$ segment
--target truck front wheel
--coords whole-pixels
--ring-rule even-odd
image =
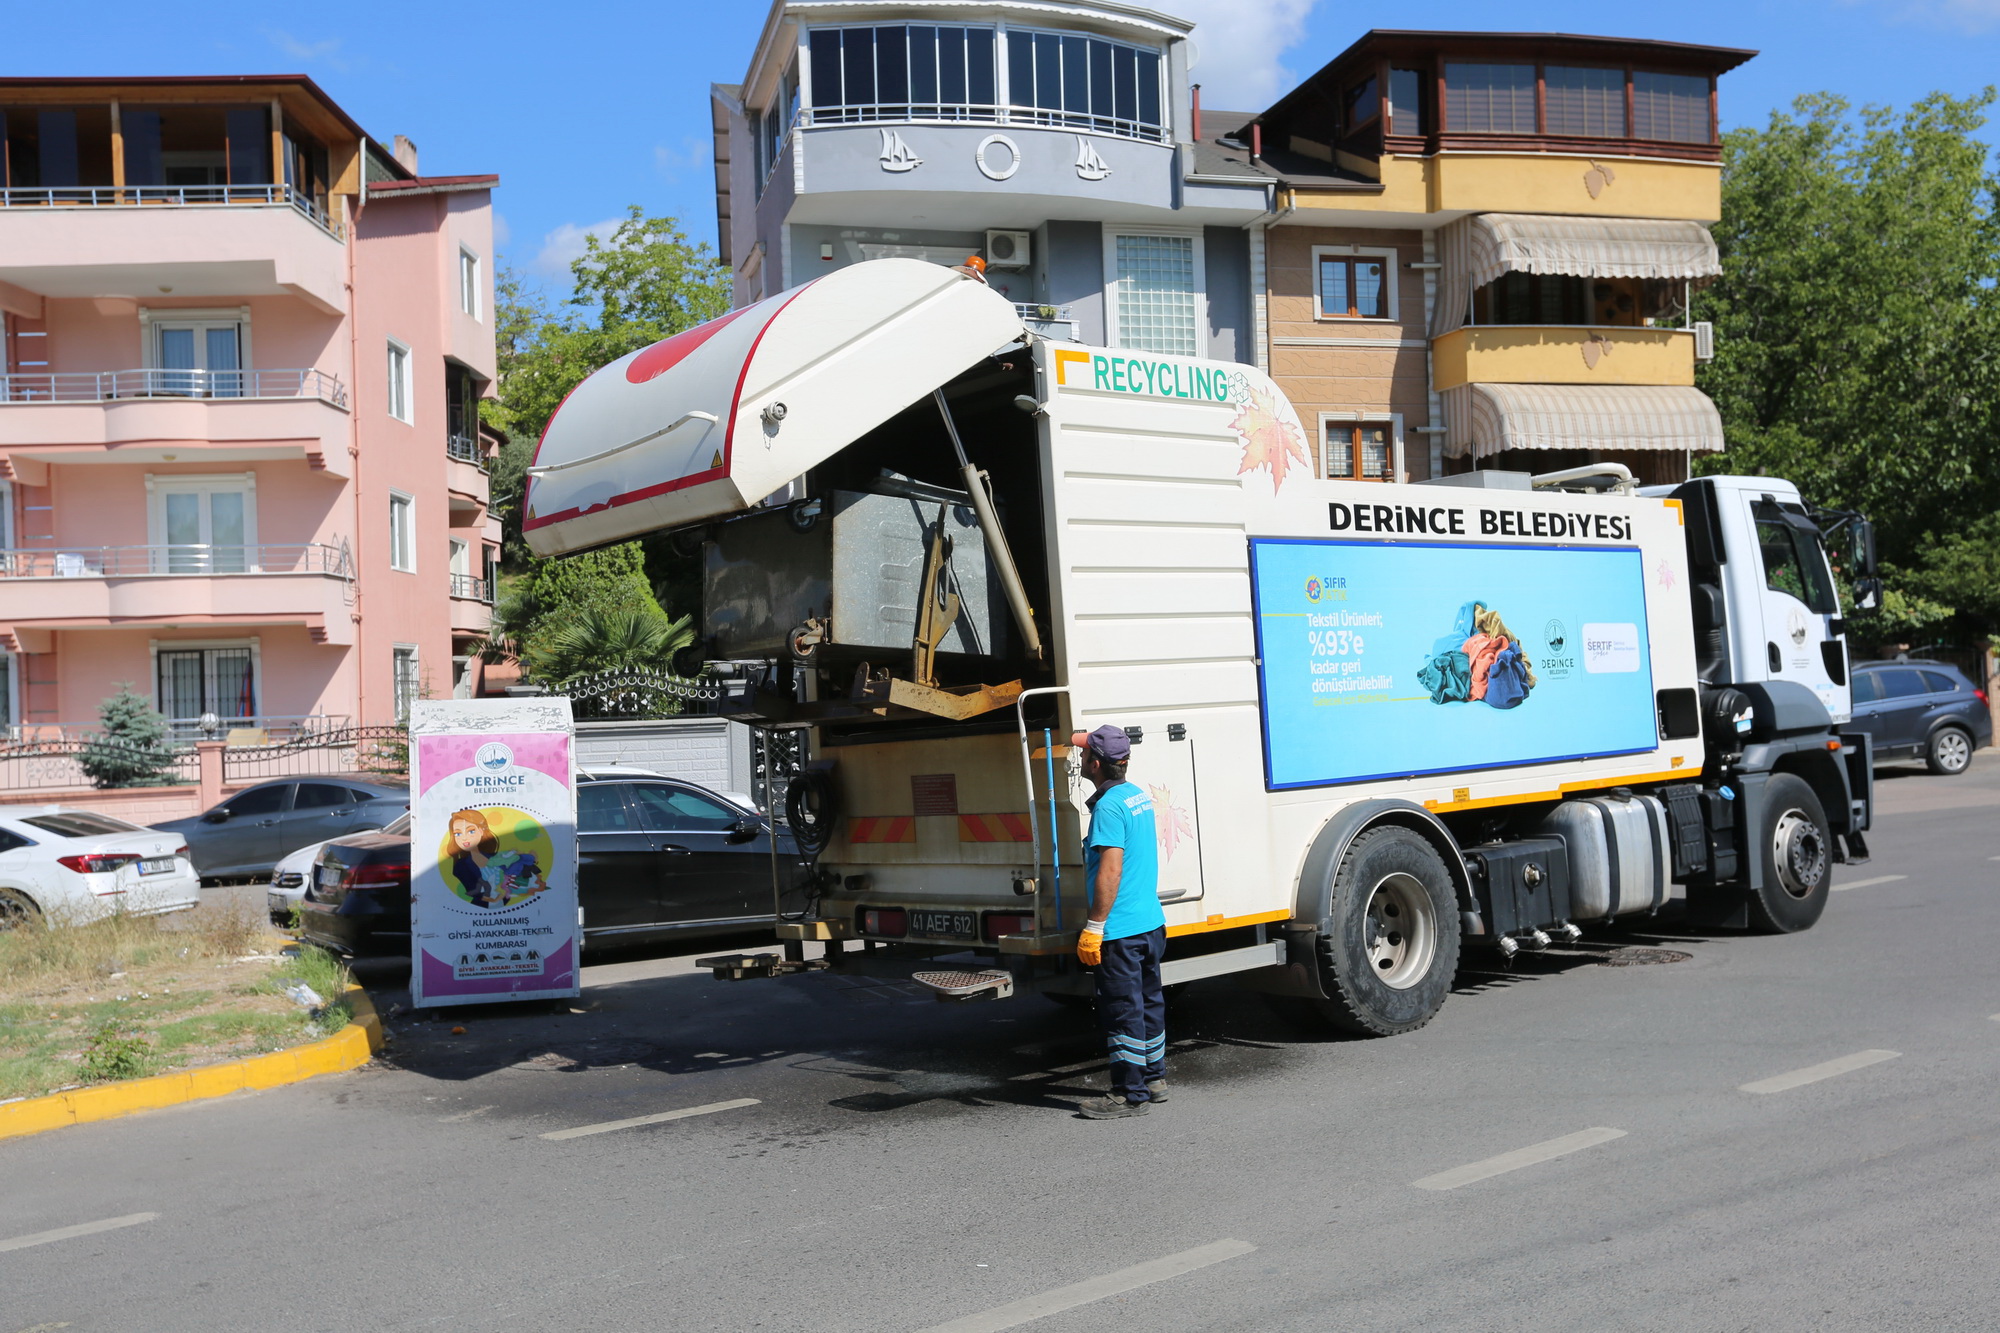
[[[1752,928],[1769,933],[1789,933],[1809,929],[1822,915],[1830,895],[1832,838],[1822,806],[1809,784],[1793,774],[1776,774],[1766,783],[1755,853],[1762,858],[1762,887],[1751,895],[1749,905]]]
[[[1455,889],[1442,857],[1428,840],[1409,829],[1380,825],[1358,836],[1347,850],[1334,884],[1328,916],[1318,944],[1322,988],[1330,998],[1314,1002],[1323,1020],[1340,1029],[1370,1036],[1395,1035],[1421,1027],[1441,1008],[1455,973],[1459,952]]]

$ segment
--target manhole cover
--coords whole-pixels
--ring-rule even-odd
[[[1693,955],[1686,952],[1667,949],[1640,947],[1624,947],[1613,951],[1600,959],[1601,965],[1612,967],[1625,967],[1675,963],[1691,959]]]
[[[613,1067],[652,1061],[660,1056],[660,1048],[650,1043],[635,1041],[602,1040],[570,1043],[559,1049],[530,1048],[515,1064],[516,1068],[556,1072],[579,1072],[587,1069]]]

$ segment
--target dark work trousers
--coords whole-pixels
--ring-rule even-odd
[[[1164,1078],[1165,1008],[1160,969],[1166,936],[1164,926],[1147,933],[1104,942],[1095,976],[1097,1014],[1107,1038],[1111,1092],[1131,1102],[1147,1101],[1146,1081]]]

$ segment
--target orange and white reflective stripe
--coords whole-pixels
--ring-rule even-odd
[[[1031,842],[1030,818],[1025,814],[1004,813],[1000,814],[962,814],[958,815],[960,843]]]
[[[916,839],[914,818],[909,816],[893,817],[857,817],[848,820],[848,840],[850,844],[914,843]]]

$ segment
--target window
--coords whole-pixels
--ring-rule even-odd
[[[1869,671],[1855,673],[1852,683],[1852,702],[1856,704],[1875,702],[1881,699],[1881,688],[1880,673]]]
[[[1707,144],[1713,141],[1710,112],[1710,80],[1707,76],[1635,71],[1632,78],[1633,137],[1650,140]]]
[[[1394,319],[1395,251],[1389,250],[1350,253],[1352,247],[1314,247],[1317,319]]]
[[[336,807],[356,802],[357,796],[350,788],[324,783],[303,782],[298,786],[293,806],[295,810]]]
[[[0,651],[0,734],[13,735],[11,728],[19,722],[19,694],[16,682],[15,654]]]
[[[1392,133],[1408,135],[1421,135],[1429,132],[1428,116],[1425,105],[1426,76],[1424,72],[1413,69],[1392,68],[1390,72],[1390,112]]]
[[[1793,526],[1782,510],[1766,502],[1759,502],[1753,510],[1761,556],[1768,588],[1791,596],[1806,604],[1810,610],[1822,614],[1835,614],[1838,606],[1825,560],[1816,536]]]
[[[459,253],[459,304],[462,312],[476,319],[481,316],[481,268],[479,258],[468,249],[461,247]]]
[[[241,397],[246,393],[249,333],[247,311],[165,310],[142,308],[140,313],[144,332],[149,392],[197,397]]]
[[[1585,325],[1608,322],[1595,318],[1594,285],[1591,279],[1567,275],[1529,274],[1516,271],[1508,273],[1477,291],[1474,305],[1478,324]]]
[[[258,566],[254,473],[213,475],[146,476],[152,572],[183,574],[224,574],[245,572]]]
[[[391,567],[400,571],[415,572],[415,543],[414,498],[406,494],[390,492],[389,554]]]
[[[989,27],[888,26],[813,29],[808,38],[812,118],[818,124],[890,119],[988,119],[997,118],[995,30]]]
[[[146,831],[138,826],[112,816],[83,811],[64,811],[54,814],[23,817],[20,822],[29,826],[67,838],[90,837]]]
[[[1511,134],[1534,134],[1536,130],[1536,91],[1535,66],[1527,64],[1448,62],[1445,70],[1446,126],[1450,131]]]
[[[791,66],[782,77],[772,103],[760,116],[752,115],[753,123],[760,129],[758,178],[760,185],[768,179],[785,145],[786,136],[797,119],[799,108],[799,95],[796,66]]]
[[[224,722],[257,717],[258,705],[257,655],[252,644],[192,647],[162,645],[157,649],[157,695],[159,711],[181,731],[194,727],[204,715],[213,714]]]
[[[1941,673],[1929,671],[1921,672],[1928,692],[1937,693],[1957,693],[1958,686],[1952,679]]]
[[[1324,424],[1323,473],[1326,479],[1384,481],[1391,479],[1393,455],[1394,430],[1391,424],[1330,421]]]
[[[1624,71],[1615,69],[1550,66],[1544,72],[1546,132],[1551,135],[1623,138],[1626,132]]]
[[[8,830],[0,829],[0,853],[12,851],[22,847],[38,845],[25,837]]]
[[[292,788],[287,782],[262,787],[252,788],[237,795],[222,806],[234,818],[282,813],[286,808],[287,797]]]
[[[1007,35],[1008,95],[1012,119],[1080,128],[1133,137],[1158,139],[1164,135],[1161,53],[1095,37],[1011,28]]]
[[[399,342],[390,339],[387,345],[387,399],[389,415],[407,423],[413,421],[412,412],[410,349]]]
[[[583,833],[618,833],[635,831],[636,825],[624,797],[623,784],[585,783],[578,787],[578,832]]]
[[[1201,251],[1197,236],[1114,234],[1110,235],[1108,267],[1113,276],[1109,305],[1111,345],[1124,348],[1182,355],[1200,355]]]
[[[412,645],[397,645],[392,648],[392,679],[393,701],[396,722],[404,724],[408,721],[412,704],[418,698],[420,686],[418,648]]]
[[[647,830],[658,832],[724,832],[746,816],[739,811],[686,789],[659,784],[629,784],[629,791],[638,809],[641,822]]]
[[[1915,669],[1903,668],[1894,668],[1875,673],[1880,699],[1906,698],[1921,695],[1927,692],[1922,674]]]
[[[1376,119],[1380,110],[1377,79],[1372,76],[1348,89],[1343,100],[1343,130],[1350,133]]]

